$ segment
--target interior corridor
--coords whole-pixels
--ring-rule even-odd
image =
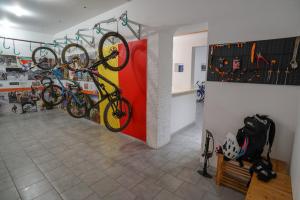
[[[242,194],[223,187],[218,188],[212,180],[206,179],[198,175],[201,138],[195,139],[195,134],[199,129],[198,125],[188,130],[174,136],[169,144],[158,150],[151,149],[141,142],[121,134],[113,134],[94,123],[84,119],[79,120],[71,118],[64,112],[54,110],[21,115],[12,113],[0,116],[0,199],[6,200],[31,199],[68,199],[72,200],[119,199],[126,200],[137,199],[169,199],[178,200],[182,199],[191,200],[214,200],[229,199],[236,200],[245,198]]]

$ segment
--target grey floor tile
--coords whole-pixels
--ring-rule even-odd
[[[160,178],[156,184],[171,192],[172,192],[176,191],[183,182],[183,181],[169,174],[166,174],[164,175]]]
[[[55,181],[60,179],[68,175],[71,175],[72,174],[69,168],[68,168],[64,166],[60,166],[50,171],[45,173],[46,177],[51,181]]]
[[[106,170],[105,171],[106,174],[113,178],[117,178],[126,173],[128,169],[125,167],[121,165],[117,164],[116,164],[112,166]]]
[[[15,186],[14,185],[14,184],[11,178],[12,177],[7,176],[9,177],[7,177],[0,179],[0,191],[2,191],[8,189]]]
[[[177,178],[178,178],[189,183],[193,184],[197,184],[200,180],[201,177],[200,176],[197,171],[198,170],[187,169],[189,168],[184,168],[178,173]]]
[[[176,192],[176,195],[184,199],[189,200],[200,200],[202,199],[204,195],[207,191],[196,185],[195,185],[188,183],[183,183],[178,189]]]
[[[72,167],[71,169],[74,174],[79,176],[80,175],[84,173],[86,173],[96,168],[96,165],[95,164],[88,161],[83,161],[85,162],[82,162],[79,164]]]
[[[104,197],[104,200],[133,200],[135,199],[135,195],[131,192],[126,189],[127,188],[119,187],[118,189]]]
[[[99,196],[95,193],[91,194],[93,195],[88,196],[85,200],[101,200]]]
[[[162,189],[163,188],[155,184],[155,180],[151,179],[145,179],[140,183],[135,186],[131,189],[129,190],[131,191],[136,195],[137,199],[142,200],[152,200]]]
[[[39,196],[47,192],[48,191],[52,190],[52,187],[48,181],[44,180],[45,181],[42,181],[27,187],[20,190],[19,191],[22,199],[25,200],[31,200],[38,197]]]
[[[41,181],[45,179],[45,178],[41,172],[37,171],[34,172],[29,174],[28,174],[19,178],[14,179],[14,181],[18,189],[20,189],[24,188],[33,184]]]
[[[49,153],[46,154],[41,156],[33,159],[33,160],[36,164],[40,164],[51,161],[51,160],[55,159],[55,156],[53,154]]]
[[[141,182],[144,178],[144,177],[137,174],[137,173],[130,172],[125,174],[124,174],[120,176],[120,177],[115,180],[122,185],[124,187],[128,189],[129,189]]]
[[[146,176],[153,179],[158,179],[165,174],[165,172],[159,168],[153,166],[149,166],[149,167],[143,170],[142,173],[146,175],[144,176]]]
[[[91,170],[84,173],[80,175],[80,179],[88,185],[92,185],[100,180],[106,176],[108,176],[103,172],[105,171],[95,169],[93,170]]]
[[[5,178],[9,176],[8,170],[5,168],[4,169],[0,169],[0,179]]]
[[[222,197],[219,196],[211,193],[209,191],[205,193],[202,199],[203,200],[222,200]]]
[[[34,199],[35,200],[61,200],[61,198],[59,194],[54,190],[51,190],[41,195]]]
[[[69,175],[62,177],[62,178],[55,181],[51,182],[54,188],[60,193],[62,193],[67,190],[73,187],[81,182],[79,178],[73,175]]]
[[[226,187],[221,187],[221,192],[219,193],[219,197],[220,196],[222,200],[225,200],[225,198],[235,200],[240,200],[245,199],[245,198],[244,194],[241,193]]]
[[[166,190],[162,190],[154,199],[155,200],[182,200],[182,199]]]
[[[178,172],[181,172],[183,168],[179,163],[171,161],[168,161],[168,162],[160,167],[161,169],[162,170],[168,173],[174,175],[172,176],[176,176],[180,173]]]
[[[98,182],[90,186],[93,190],[94,191],[98,194],[99,197],[103,197],[111,193],[116,190],[120,187],[120,184],[115,181],[111,178],[107,177],[105,177]]]
[[[51,160],[47,162],[41,163],[43,164],[38,164],[38,166],[43,173],[45,173],[55,169],[56,168],[62,165],[62,162],[57,159],[52,159],[54,160]]]
[[[19,168],[12,170],[10,172],[11,175],[14,179],[19,178],[31,173],[35,172],[39,172],[39,170],[36,166],[35,164],[31,164],[31,165],[24,166],[20,166]]]
[[[79,184],[67,190],[61,194],[62,198],[65,200],[83,200],[85,199],[93,193],[93,192],[86,184],[82,183]]]
[[[18,193],[15,187],[11,187],[11,188],[1,191],[0,192],[0,199],[3,200],[18,200],[20,198]]]

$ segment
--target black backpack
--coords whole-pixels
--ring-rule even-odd
[[[270,161],[270,156],[271,150],[275,135],[275,124],[273,120],[264,115],[259,115],[257,114],[251,117],[246,117],[244,120],[244,127],[240,129],[239,130],[237,136],[237,140],[240,146],[242,146],[243,145],[246,138],[248,139],[248,144],[247,149],[244,154],[238,159],[242,160],[246,160],[251,162],[255,162],[261,159],[261,156],[264,150],[264,146],[268,144],[269,146],[268,152],[267,155],[267,160]]]

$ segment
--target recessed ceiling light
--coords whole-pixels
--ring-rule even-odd
[[[19,17],[26,16],[31,16],[32,14],[33,13],[25,9],[18,5],[13,5],[11,6],[4,6],[3,8],[4,10],[13,14],[14,14]]]
[[[0,20],[0,25],[6,27],[10,27],[17,26],[15,25],[17,24],[13,23],[12,22],[5,18],[5,19]]]

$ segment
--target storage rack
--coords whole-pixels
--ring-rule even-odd
[[[3,49],[9,49],[12,47],[6,45],[7,40],[13,40],[13,51],[15,55],[19,55],[19,53],[15,47],[14,41],[26,42],[30,43],[30,51],[32,51],[32,44],[39,44],[43,46],[52,46],[56,51],[60,52],[62,48],[66,45],[72,43],[78,43],[82,44],[83,42],[90,46],[90,47],[95,48],[95,32],[97,34],[104,35],[105,33],[113,31],[109,29],[101,27],[105,24],[115,23],[117,28],[117,33],[119,30],[119,23],[121,23],[122,27],[126,28],[136,39],[140,40],[141,38],[143,25],[134,21],[129,19],[127,11],[126,11],[119,16],[120,17],[115,17],[104,20],[97,23],[91,28],[82,28],[77,30],[75,34],[75,38],[70,37],[67,35],[61,38],[55,38],[52,43],[48,43],[36,41],[19,39],[1,36],[0,36],[3,40]],[[3,52],[0,48],[0,56]]]

